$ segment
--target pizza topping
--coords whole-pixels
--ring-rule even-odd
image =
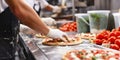
[[[115,60],[113,59],[118,60],[120,59],[120,53],[106,50],[100,50],[102,49],[96,50],[86,50],[82,49],[84,50],[74,50],[67,52],[64,56],[63,60],[64,59],[65,60],[70,60],[68,57],[64,57],[66,56],[68,56],[72,58],[72,60],[111,60],[111,59]]]
[[[81,38],[78,36],[72,36],[74,37],[64,38],[70,40],[68,41],[64,41],[60,39],[56,39],[48,38],[43,39],[43,40],[42,44],[47,45],[53,46],[51,45],[55,46],[56,45],[66,46],[64,45],[74,45],[82,43],[81,42]]]
[[[79,60],[79,58],[77,57],[75,53],[71,53],[71,57],[75,60]]]
[[[46,38],[46,36],[42,34],[38,34],[40,33],[36,34],[35,33],[35,37],[40,38]]]
[[[96,35],[91,33],[82,33],[77,35],[79,36],[83,39],[95,39],[96,37]]]
[[[64,42],[64,41],[60,39],[55,39],[49,38],[44,40],[46,40],[46,42]]]
[[[116,60],[116,58],[113,58],[113,57],[108,60]]]

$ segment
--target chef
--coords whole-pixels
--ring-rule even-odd
[[[26,4],[27,2],[29,6],[30,5],[38,14],[40,17],[41,13],[40,15],[42,9],[44,9],[52,12],[56,14],[57,14],[61,13],[62,7],[63,6],[59,6],[55,5],[55,6],[50,4],[45,0],[26,0]],[[56,24],[56,23],[55,19],[54,19],[50,17],[43,17],[42,20],[44,23],[50,26],[54,24]],[[53,15],[54,15],[55,14],[53,14]]]
[[[66,33],[63,32],[57,29],[53,29],[49,28],[42,22],[40,17],[38,15],[25,1],[26,0],[0,0],[0,22],[1,20],[0,25],[0,60],[15,60],[15,55],[17,44],[18,40],[19,41],[18,37],[19,33],[19,23],[21,22],[31,28],[38,32],[43,34],[49,37],[55,38],[59,38],[63,40],[64,40],[63,37],[63,35],[67,36]]]
[[[53,12],[54,13],[60,13],[61,11],[61,7],[59,6],[54,6],[50,4],[45,0],[26,0],[26,1],[28,4],[29,5],[34,8],[32,9],[35,9],[35,12],[36,10],[39,15],[41,9],[45,9]]]

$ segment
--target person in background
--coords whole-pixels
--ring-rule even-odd
[[[42,12],[44,15],[43,9],[46,10],[50,11],[54,14],[53,15],[56,14],[57,14],[61,13],[62,7],[60,6],[55,5],[55,6],[50,4],[45,0],[24,0],[27,1],[25,2],[29,4],[28,5],[32,7],[38,14],[40,17]],[[55,19],[54,19],[50,17],[42,17],[42,21],[49,26],[56,24],[56,23]],[[41,12],[41,10],[42,10],[42,11]],[[52,15],[51,15],[51,16],[52,16]]]
[[[63,9],[61,7],[56,5],[54,6],[50,4],[45,0],[26,0],[26,4],[27,2],[29,6],[30,4],[31,8],[32,6],[34,10],[39,14],[40,14],[40,10],[43,9],[51,11],[54,13],[61,13],[61,9]]]
[[[41,20],[42,20],[39,16],[34,10],[34,9],[29,6],[31,5],[29,5],[24,1],[26,0],[0,0],[0,21],[1,19],[0,26],[0,60],[15,60],[15,56],[16,48],[18,43],[16,42],[19,42],[19,23],[21,22],[31,28],[38,32],[43,34],[49,37],[54,38],[59,38],[63,40],[64,40],[63,37],[64,35],[67,36],[67,34],[57,29],[52,29],[47,27]]]

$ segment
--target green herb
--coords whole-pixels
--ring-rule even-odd
[[[79,52],[79,54],[83,55],[83,52]]]
[[[89,18],[90,17],[87,16],[83,17],[89,24]]]
[[[95,56],[91,58],[93,59],[91,60],[97,60]]]
[[[81,56],[81,58],[82,60],[86,58],[85,56]]]
[[[99,18],[105,18],[107,17],[103,14],[99,14],[95,13],[90,15],[92,16],[91,17],[95,19],[93,20],[97,20],[97,21],[101,19]]]
[[[93,13],[89,15],[92,17],[93,24],[95,24],[94,28],[95,26],[95,28],[100,29],[101,27],[99,26],[103,26],[101,24],[102,22],[104,27],[104,24],[107,18],[107,16],[103,14],[96,13]]]

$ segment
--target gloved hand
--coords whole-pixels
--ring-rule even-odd
[[[43,22],[49,26],[56,25],[56,21],[52,18],[48,17],[49,18],[42,18]]]
[[[63,8],[56,6],[51,7],[53,8],[53,13],[61,13],[62,9]]]
[[[65,40],[64,36],[68,37],[68,35],[64,32],[61,31],[57,29],[50,29],[48,34],[47,35],[48,37],[55,38],[59,38],[64,41],[68,41],[66,40]]]
[[[20,25],[20,32],[25,34],[28,35],[34,36],[37,32],[25,25],[21,24]]]

